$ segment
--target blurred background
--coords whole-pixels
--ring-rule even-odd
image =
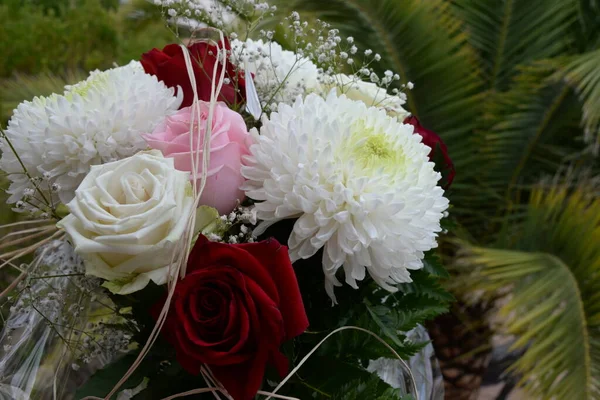
[[[270,0],[278,6],[278,16],[261,24],[275,26],[278,19],[296,9],[306,19],[322,18],[341,30],[342,35],[353,36],[361,49],[370,48],[384,57],[377,68],[399,72],[404,82],[413,81],[416,87],[408,93],[407,109],[417,116],[424,126],[438,133],[448,146],[458,174],[448,194],[452,204],[449,217],[454,228],[441,239],[440,254],[451,273],[444,283],[457,299],[451,312],[430,323],[428,328],[445,378],[446,399],[600,399],[600,205],[598,152],[600,117],[600,0]],[[63,86],[83,79],[90,70],[122,64],[155,47],[159,48],[175,40],[158,7],[143,0],[0,0],[0,125],[5,127],[17,103],[62,90]],[[3,205],[0,224],[8,222],[15,216]]]

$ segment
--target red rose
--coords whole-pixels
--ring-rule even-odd
[[[275,240],[235,245],[211,242],[201,235],[190,254],[185,278],[177,284],[167,318],[162,331],[166,338],[175,348],[178,362],[190,373],[198,374],[202,364],[206,364],[235,400],[249,400],[253,398],[261,386],[266,366],[270,362],[283,377],[288,367],[287,358],[278,350],[281,344],[305,331],[308,323],[295,274],[290,261],[287,248]],[[158,315],[164,304],[164,300],[155,305],[154,314]]]
[[[181,87],[184,96],[181,108],[189,106],[193,103],[193,93],[186,67],[182,48],[176,44],[169,44],[161,50],[154,49],[142,55],[141,63],[146,73],[154,75],[167,86],[174,88]],[[217,47],[206,42],[197,42],[188,47],[190,54],[196,81],[199,100],[210,101],[213,70],[216,61]],[[228,105],[241,104],[245,102],[245,81],[240,71],[227,59],[225,67],[225,77],[230,80],[228,84],[223,84],[218,100],[226,102]],[[229,52],[231,48],[229,41],[225,40],[225,47]],[[217,78],[221,73],[222,65],[218,65]]]
[[[405,124],[409,124],[414,126],[414,133],[420,135],[424,144],[431,148],[429,155],[429,159],[433,161],[438,165],[441,164],[441,171],[444,175],[445,181],[443,186],[444,190],[449,188],[455,176],[455,169],[452,161],[449,156],[447,147],[440,137],[432,131],[424,128],[416,117],[412,116],[407,118],[402,122]],[[441,155],[437,153],[441,150]],[[438,159],[440,155],[442,159]]]

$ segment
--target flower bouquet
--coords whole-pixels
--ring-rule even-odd
[[[0,166],[10,181],[8,201],[21,216],[18,222],[3,227],[1,266],[14,269],[18,276],[0,293],[7,316],[3,325],[0,367],[0,397],[15,399],[170,399],[187,396],[241,400],[279,398],[384,399],[435,398],[429,356],[423,356],[428,337],[419,324],[444,311],[451,297],[436,282],[445,273],[433,252],[449,202],[443,195],[455,173],[443,141],[403,108],[412,83],[401,84],[399,75],[391,71],[377,72],[381,56],[368,49],[358,49],[352,37],[341,38],[337,30],[320,20],[310,24],[294,12],[271,31],[256,28],[276,11],[266,3],[234,0],[213,4],[190,1],[160,3],[168,25],[177,29],[181,42],[150,50],[126,65],[92,73],[85,81],[66,87],[64,92],[20,103],[3,134]],[[232,30],[241,15],[248,29],[241,34]],[[430,370],[416,374],[415,359]]]

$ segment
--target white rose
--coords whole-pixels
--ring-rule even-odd
[[[334,88],[338,88],[338,93],[343,94],[351,100],[361,101],[370,107],[372,106],[385,109],[388,115],[395,117],[401,122],[411,114],[402,107],[406,103],[400,96],[388,94],[386,90],[371,82],[365,82],[356,77],[350,76],[343,74],[338,74],[333,76],[330,83],[323,86],[326,92]]]
[[[193,206],[192,190],[189,181],[189,173],[175,170],[173,159],[163,157],[160,151],[140,152],[129,158],[106,164],[94,166],[75,192],[75,197],[67,206],[71,213],[58,223],[58,227],[65,229],[71,239],[76,251],[85,261],[87,273],[107,280],[104,285],[114,293],[127,294],[144,288],[151,280],[160,285],[166,282],[174,247],[182,235]]]

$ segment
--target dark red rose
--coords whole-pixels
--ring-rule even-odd
[[[186,67],[182,48],[176,44],[169,44],[161,50],[154,49],[142,55],[141,63],[146,73],[154,75],[168,87],[176,88],[180,86],[183,92],[183,101],[181,108],[189,106],[193,103],[193,93]],[[213,71],[216,61],[217,47],[206,42],[197,42],[188,47],[190,54],[194,71],[199,100],[210,101]],[[230,80],[228,84],[223,84],[218,100],[223,101],[230,105],[245,103],[245,81],[241,72],[228,59],[225,66],[225,77]],[[229,52],[231,48],[229,41],[225,40],[225,47]],[[222,64],[218,65],[217,77],[221,75]]]
[[[423,127],[415,116],[411,116],[402,121],[406,124],[414,125],[414,133],[420,135],[424,144],[431,148],[429,155],[429,159],[435,162],[436,166],[440,167],[443,178],[443,188],[448,190],[455,176],[455,169],[452,161],[448,153],[447,147],[440,137],[434,132]]]
[[[191,374],[198,374],[202,365],[206,364],[235,400],[249,400],[253,398],[261,386],[266,365],[271,363],[283,377],[288,370],[288,360],[279,350],[281,344],[305,331],[308,326],[308,322],[295,274],[288,255],[288,249],[275,240],[235,245],[211,242],[201,235],[189,256],[186,276],[176,286],[169,312],[162,331],[167,340],[175,347],[178,362]],[[154,306],[154,313],[157,317],[164,304],[164,300]]]

